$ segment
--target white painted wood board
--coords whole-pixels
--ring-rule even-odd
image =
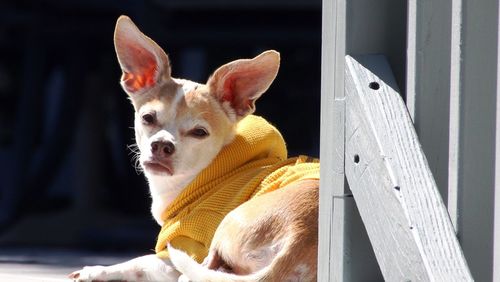
[[[407,65],[406,104],[430,167],[443,199],[447,199],[448,189],[448,165],[450,113],[450,68],[451,12],[451,3],[447,1],[430,1],[408,0],[408,32]]]
[[[463,150],[462,145],[462,131],[463,123],[462,125],[463,102],[462,104],[463,89],[461,63],[462,59],[462,16],[463,12],[462,5],[462,0],[452,0],[451,5],[451,15],[450,62],[449,113],[448,168],[448,195],[447,204],[449,213],[457,234],[460,234],[461,225],[460,216],[463,191],[463,173],[460,161],[460,152]]]
[[[336,196],[342,195],[346,192],[344,168],[344,126],[345,122],[344,83],[345,29],[345,0],[325,0],[323,5],[322,59],[321,96],[321,127],[320,148],[321,168],[319,210],[319,234],[318,257],[318,281],[349,281],[348,274],[344,267],[349,258],[345,249],[346,243],[346,215],[345,198]]]
[[[346,175],[369,236],[385,280],[392,281],[473,281],[455,235],[454,230],[445,207],[439,193],[405,106],[399,94],[389,66],[384,56],[361,56],[356,60],[349,56],[346,57],[346,79],[345,83],[346,105],[346,148],[345,165]],[[369,88],[370,82],[377,82],[380,88],[375,90]]]

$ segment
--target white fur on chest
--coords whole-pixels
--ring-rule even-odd
[[[164,222],[161,217],[162,214],[165,210],[174,200],[190,182],[194,179],[195,175],[183,175],[165,176],[149,175],[147,172],[146,174],[149,184],[150,191],[152,199],[151,212],[154,218],[160,226],[163,225]]]

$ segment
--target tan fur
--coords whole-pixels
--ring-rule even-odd
[[[281,263],[268,274],[267,278],[273,281],[285,281],[288,275],[294,272],[296,265],[302,264],[307,266],[315,276],[316,263],[317,243],[318,181],[314,180],[305,180],[253,199],[242,205],[228,215],[218,228],[214,237],[211,252],[215,252],[231,266],[236,266],[235,273],[242,274],[248,274],[260,270],[255,269],[251,259],[248,259],[248,253],[264,245],[269,245],[282,239],[282,249],[278,251],[289,260]]]
[[[196,262],[186,257],[177,256],[177,252],[170,250],[173,264],[190,279],[196,281],[316,281],[317,258],[318,206],[318,196],[319,180],[304,180],[280,189],[250,200],[228,214],[218,228],[211,245],[210,252],[203,265],[207,268],[203,271],[195,266]],[[259,261],[259,252],[255,253],[256,250],[264,250],[269,246],[275,246],[277,251],[263,262]],[[226,269],[238,276],[216,270]]]

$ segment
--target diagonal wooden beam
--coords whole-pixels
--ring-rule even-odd
[[[390,68],[384,56],[368,55],[355,58],[347,56],[345,63],[346,123],[345,134],[345,173],[374,250],[378,263],[386,281],[473,281],[445,206],[442,200],[404,103],[400,96]]]

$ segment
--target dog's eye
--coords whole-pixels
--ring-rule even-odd
[[[209,134],[207,130],[205,128],[201,127],[196,127],[188,132],[188,135],[197,138],[204,138],[208,136]]]
[[[152,113],[147,113],[142,116],[142,120],[144,124],[149,125],[154,124],[156,120],[156,118],[154,114]]]

